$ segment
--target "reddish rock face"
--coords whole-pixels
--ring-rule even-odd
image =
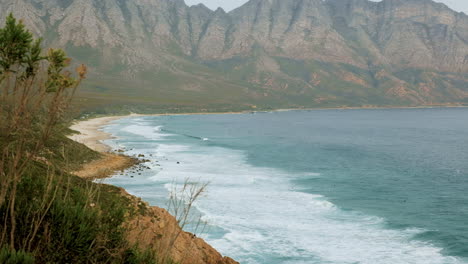
[[[141,207],[142,203],[146,207],[146,211],[130,218],[126,225],[128,230],[127,239],[132,245],[136,245],[143,250],[151,250],[155,252],[162,264],[169,259],[182,264],[240,264],[229,257],[224,257],[202,239],[191,233],[185,232],[181,229],[175,218],[164,209],[157,207],[150,207],[137,198],[128,194],[122,189],[122,194],[134,201],[136,207]]]

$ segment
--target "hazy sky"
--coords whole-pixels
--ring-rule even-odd
[[[239,6],[248,1],[249,0],[185,0],[185,2],[189,5],[197,4],[199,3],[203,3],[208,7],[212,9],[216,9],[217,7],[221,7],[227,11],[229,11]],[[462,11],[468,14],[468,0],[436,0],[436,2],[442,2],[444,3],[453,9],[457,11]]]

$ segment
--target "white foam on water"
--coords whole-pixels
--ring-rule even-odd
[[[161,133],[161,126],[151,126],[149,122],[144,118],[135,118],[133,119],[127,118],[116,123],[117,125],[122,123],[124,121],[129,121],[130,124],[120,128],[121,131],[123,131],[137,135],[145,137],[146,139],[155,140],[161,140],[170,135],[165,133]]]
[[[305,175],[295,175],[276,169],[251,166],[247,161],[245,153],[237,150],[193,144],[183,145],[168,141],[159,141],[153,150],[162,168],[146,179],[148,189],[155,185],[164,186],[170,191],[173,187],[170,183],[182,184],[187,179],[210,183],[206,194],[196,202],[196,208],[203,213],[203,219],[224,230],[226,234],[207,234],[206,240],[223,254],[230,256],[244,264],[306,263],[367,264],[447,264],[466,263],[459,259],[442,255],[441,248],[413,239],[416,234],[425,231],[416,229],[400,230],[386,229],[384,219],[355,212],[343,211],[320,195],[295,192],[290,180]],[[122,128],[126,131],[153,140],[163,138],[152,127],[131,125]],[[309,173],[307,177],[318,177],[324,175]],[[145,191],[140,192],[135,195],[145,195]]]
[[[148,139],[155,140],[159,140],[163,139],[163,138],[168,135],[160,133],[160,127],[156,127],[154,128],[149,126],[141,125],[130,125],[123,128],[121,129],[124,131],[138,135],[140,135]]]

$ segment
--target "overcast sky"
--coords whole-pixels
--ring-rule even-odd
[[[227,11],[229,11],[239,6],[248,1],[249,0],[185,0],[185,1],[188,5],[192,5],[200,3],[203,3],[208,7],[214,10],[219,7],[221,7]],[[436,2],[440,2],[444,3],[453,9],[457,11],[462,11],[468,14],[468,0],[436,0]]]

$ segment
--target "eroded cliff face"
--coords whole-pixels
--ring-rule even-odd
[[[131,200],[136,208],[140,208],[140,213],[130,218],[126,225],[127,233],[127,240],[132,244],[142,249],[143,251],[148,250],[155,252],[161,263],[171,260],[181,264],[240,264],[229,257],[224,257],[202,239],[191,233],[185,232],[181,229],[176,219],[164,209],[157,207],[150,207],[139,199],[128,194],[122,188],[122,194]]]
[[[320,106],[413,105],[447,103],[463,103],[467,101],[468,85],[468,15],[455,12],[444,5],[428,0],[384,0],[380,2],[360,0],[251,0],[239,8],[228,13],[220,9],[212,11],[202,5],[188,7],[183,0],[0,0],[0,17],[12,12],[23,20],[36,34],[45,36],[46,44],[65,48],[74,58],[91,66],[95,83],[89,90],[95,92],[114,85],[123,96],[135,92],[141,97],[160,97],[178,101],[188,100],[192,103],[221,104],[228,102],[276,106]]]

